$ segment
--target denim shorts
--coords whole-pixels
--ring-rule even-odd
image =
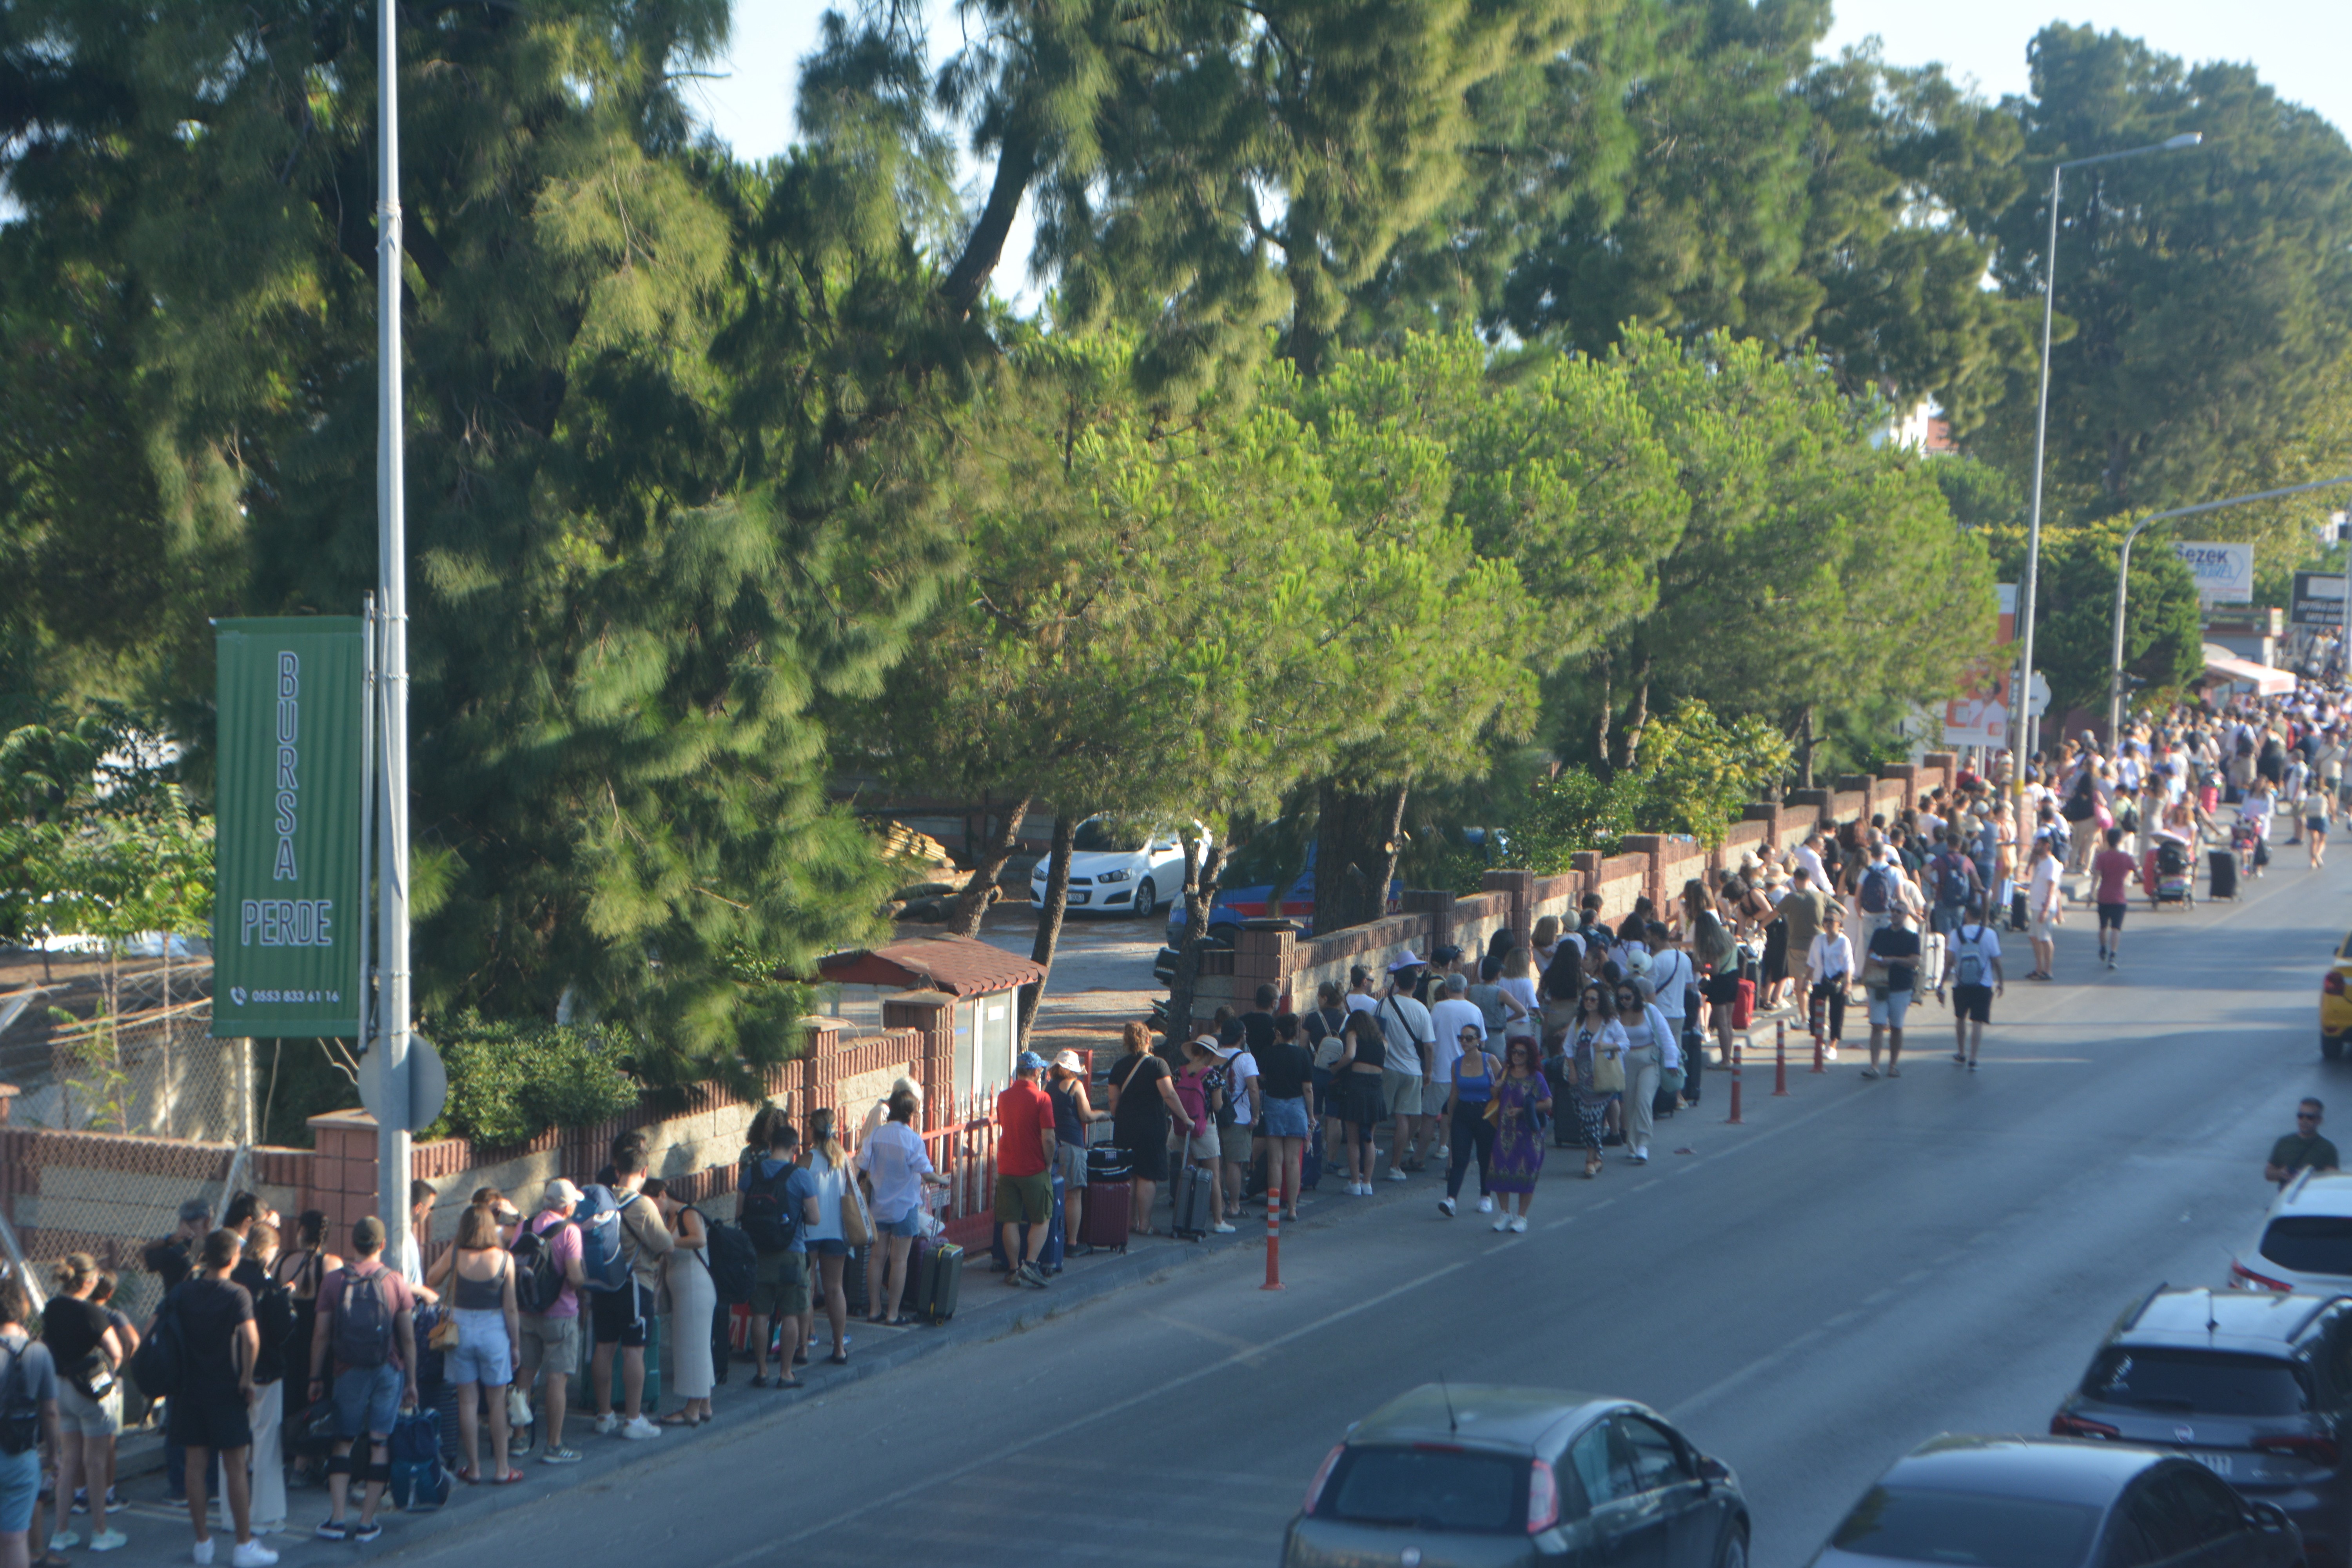
[[[337,1437],[354,1441],[362,1436],[383,1437],[390,1436],[398,1415],[404,1380],[400,1369],[388,1363],[376,1368],[347,1368],[335,1376],[331,1389]]]
[[[17,1456],[0,1456],[0,1533],[23,1533],[29,1529],[41,1479],[41,1455],[37,1446]]]
[[[1261,1130],[1267,1137],[1305,1139],[1309,1136],[1309,1128],[1303,1097],[1288,1099],[1266,1099],[1264,1102],[1264,1124]]]
[[[458,1309],[454,1312],[459,1336],[457,1347],[445,1356],[444,1377],[454,1384],[475,1384],[493,1387],[504,1386],[512,1381],[512,1360],[502,1310]]]
[[[910,1209],[907,1215],[897,1220],[886,1221],[876,1219],[876,1230],[879,1236],[894,1237],[914,1238],[921,1235],[920,1214],[919,1209]]]
[[[821,1257],[847,1257],[851,1249],[844,1237],[812,1239],[806,1242],[810,1255]]]

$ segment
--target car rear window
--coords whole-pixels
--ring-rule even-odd
[[[2352,1277],[2352,1217],[2305,1215],[2283,1216],[2271,1222],[2259,1247],[2263,1258],[2296,1272]]]
[[[2221,1415],[2265,1416],[2301,1413],[2307,1408],[2307,1393],[2294,1363],[2274,1358],[2200,1350],[2115,1345],[2102,1351],[2081,1385],[2084,1396],[2103,1402],[2149,1409]]]
[[[2083,1504],[1984,1494],[1882,1486],[1872,1489],[1839,1527],[1831,1543],[1839,1550],[1861,1555],[1905,1561],[2000,1568],[2077,1568],[2086,1552],[2101,1510]]]
[[[1524,1531],[1526,1525],[1525,1481],[1530,1468],[1527,1460],[1496,1454],[1429,1446],[1412,1447],[1369,1446],[1347,1450],[1315,1510],[1317,1517],[1381,1525],[1412,1526],[1426,1530],[1480,1532]]]

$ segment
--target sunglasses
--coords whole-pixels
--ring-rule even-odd
[[[2299,1111],[2296,1115],[2296,1121],[2317,1121],[2321,1119],[2319,1112],[2305,1112]]]

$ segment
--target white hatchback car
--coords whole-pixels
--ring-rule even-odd
[[[2305,1170],[2294,1177],[2273,1200],[2252,1242],[2232,1257],[2228,1285],[2236,1289],[2314,1292],[2324,1295],[2352,1293],[2352,1173]]]
[[[1100,815],[1085,819],[1075,831],[1066,907],[1069,910],[1098,910],[1108,913],[1150,916],[1181,893],[1184,878],[1184,850],[1179,833],[1173,826]],[[1032,910],[1043,910],[1049,865],[1042,858],[1031,874]]]

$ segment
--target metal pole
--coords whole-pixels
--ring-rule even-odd
[[[2048,237],[2044,258],[2045,291],[2027,558],[2021,597],[2020,637],[2021,665],[2019,689],[2012,693],[2011,712],[2016,730],[2011,763],[2012,813],[2018,845],[2028,844],[2032,826],[2025,817],[2024,782],[2033,728],[2032,707],[2039,552],[2043,501],[2043,478],[2054,300],[2055,262],[2064,163],[2053,164]]]
[[[396,1264],[409,1254],[407,1191],[410,1178],[407,1053],[410,1031],[409,936],[406,884],[408,848],[406,603],[404,565],[402,341],[402,220],[399,198],[396,29],[398,7],[388,0],[377,0],[380,137],[378,221],[379,312],[379,599],[383,636],[380,687],[383,697],[383,831],[378,841],[378,968],[381,989],[378,1037],[373,1048],[383,1052],[382,1081],[387,1112],[378,1132],[377,1204],[387,1232],[386,1256]]]

